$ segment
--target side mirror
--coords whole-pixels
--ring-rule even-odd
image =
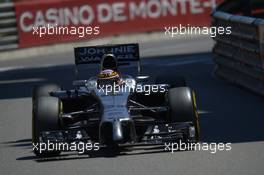
[[[73,86],[78,86],[76,87],[82,86],[86,86],[87,82],[87,80],[76,80],[74,81],[73,82]]]
[[[148,76],[137,76],[136,79],[137,83],[144,83],[148,81],[149,81],[150,77]]]

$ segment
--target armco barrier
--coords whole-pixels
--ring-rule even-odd
[[[255,92],[264,95],[264,28],[264,20],[257,18],[246,17],[237,15],[233,15],[226,13],[217,11],[212,14],[213,18],[213,26],[232,26],[232,35],[218,35],[215,39],[216,42],[213,51],[213,59],[216,64],[216,73],[217,75],[234,83],[250,89]]]
[[[18,48],[18,37],[16,23],[16,19],[15,14],[14,7],[13,3],[0,3],[0,51],[2,50],[13,49]]]

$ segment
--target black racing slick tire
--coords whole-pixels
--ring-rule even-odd
[[[170,88],[181,87],[186,87],[187,85],[186,86],[186,81],[184,77],[182,76],[176,76],[167,74],[165,75],[158,75],[156,78],[155,84],[169,84],[170,86]]]
[[[39,145],[41,132],[46,131],[50,131],[59,130],[59,122],[60,104],[59,99],[55,97],[36,97],[34,105],[33,103],[32,122],[32,144],[40,146]],[[53,151],[47,151],[40,152],[40,150],[34,147],[33,150],[36,156],[44,157],[47,156],[55,156],[60,154],[60,151],[53,150]]]
[[[43,85],[35,87],[33,90],[33,100],[37,98],[38,97],[43,97],[50,96],[50,92],[56,91],[61,89],[58,85],[54,84],[46,84],[48,85]]]
[[[196,101],[195,93],[188,87],[177,87],[179,88],[175,88],[169,89],[167,94],[168,96],[168,102],[170,110],[169,111],[168,120],[173,123],[176,122],[192,122],[195,129],[195,137],[196,141],[199,141],[200,135],[199,117],[198,116]]]

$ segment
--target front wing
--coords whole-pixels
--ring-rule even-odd
[[[142,145],[160,145],[169,142],[173,142],[181,140],[188,142],[192,142],[195,141],[195,131],[193,125],[192,127],[192,122],[181,122],[177,123],[173,123],[165,124],[166,123],[148,125],[148,126],[145,132],[140,138],[137,142],[126,143],[125,145],[127,146]],[[89,136],[89,129],[84,127],[81,128],[76,128],[64,130],[52,131],[46,131],[41,133],[41,136],[40,141],[44,143],[50,142],[55,143],[60,143],[83,142],[97,142]],[[104,145],[99,145],[102,146],[106,146]],[[122,144],[119,145],[122,146]]]

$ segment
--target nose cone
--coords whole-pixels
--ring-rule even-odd
[[[100,142],[103,143],[109,144],[110,143],[121,143],[124,139],[122,126],[120,121],[119,120],[115,120],[111,122],[109,122],[109,121],[101,123],[100,132]]]
[[[114,142],[119,142],[123,140],[124,139],[122,129],[121,122],[117,120],[116,119],[113,123],[112,137]]]
[[[137,139],[137,137],[134,122],[129,118],[125,119],[115,119],[111,121],[107,121],[101,122],[101,124],[99,134],[100,143],[105,144],[113,144],[113,143],[117,144],[121,144],[129,142],[135,142]]]

